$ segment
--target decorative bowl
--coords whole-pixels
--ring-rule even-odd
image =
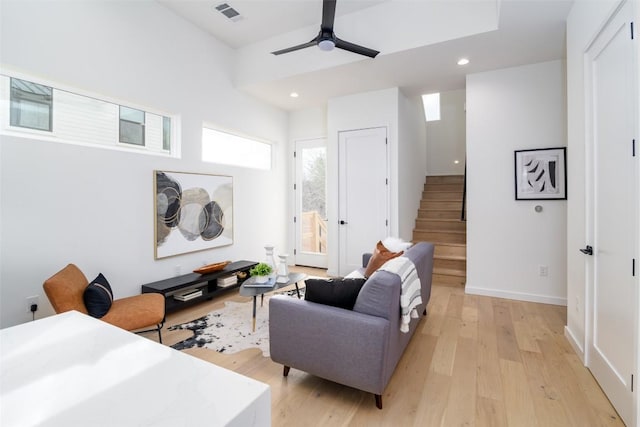
[[[195,273],[202,274],[212,273],[211,272],[219,271],[223,269],[229,264],[232,262],[230,261],[222,261],[224,262],[220,262],[207,265],[201,267],[192,271]]]

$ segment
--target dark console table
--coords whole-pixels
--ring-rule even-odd
[[[175,311],[179,309],[188,307],[201,301],[211,299],[215,296],[232,289],[237,289],[249,276],[249,270],[258,263],[251,261],[242,260],[231,263],[221,270],[204,274],[191,273],[142,285],[142,293],[161,293],[165,298],[165,312],[167,313]],[[229,286],[223,287],[218,286],[218,278],[226,277],[232,275],[237,275],[238,272],[246,273],[243,278],[237,276],[237,283]],[[173,296],[190,291],[202,290],[202,295],[186,301],[180,301]]]

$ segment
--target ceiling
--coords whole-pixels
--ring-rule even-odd
[[[574,0],[337,0],[335,30],[337,37],[381,51],[375,60],[339,50],[324,52],[315,47],[279,56],[270,55],[271,51],[306,42],[315,37],[319,29],[322,13],[322,0],[230,0],[225,2],[241,14],[242,19],[233,22],[214,9],[223,0],[156,0],[236,51],[236,87],[287,111],[323,105],[331,98],[362,92],[398,86],[409,97],[424,93],[465,88],[465,74],[565,58],[565,21]],[[457,66],[457,59],[467,57],[471,62],[465,66]],[[299,98],[290,98],[289,93],[296,91]]]

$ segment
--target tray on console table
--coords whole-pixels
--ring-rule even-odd
[[[205,274],[191,273],[158,281],[142,285],[142,293],[159,293],[165,295],[165,312],[169,313],[205,300],[211,299],[217,295],[230,289],[235,289],[240,287],[244,280],[249,277],[248,271],[258,263],[252,261],[242,260],[228,264],[224,269]],[[223,287],[217,285],[218,278],[224,277],[239,272],[246,272],[245,278],[238,277],[237,283],[232,285]],[[197,289],[202,290],[202,295],[185,301],[179,301],[172,296]]]

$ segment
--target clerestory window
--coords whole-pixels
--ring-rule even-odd
[[[44,140],[125,150],[171,155],[176,155],[179,151],[177,130],[179,126],[176,116],[155,112],[151,109],[137,108],[124,102],[116,102],[104,100],[90,94],[81,94],[77,91],[62,89],[28,79],[5,75],[0,75],[0,102],[6,102],[9,106],[9,115],[0,115],[0,132],[18,136],[35,138]]]
[[[271,144],[254,139],[220,131],[204,127],[202,141],[202,160],[206,162],[245,167],[257,169],[270,170],[272,162],[272,148]]]

